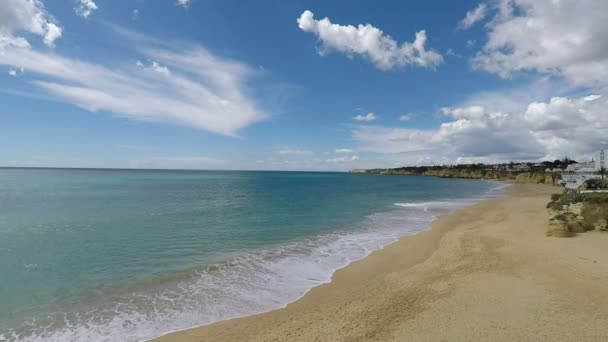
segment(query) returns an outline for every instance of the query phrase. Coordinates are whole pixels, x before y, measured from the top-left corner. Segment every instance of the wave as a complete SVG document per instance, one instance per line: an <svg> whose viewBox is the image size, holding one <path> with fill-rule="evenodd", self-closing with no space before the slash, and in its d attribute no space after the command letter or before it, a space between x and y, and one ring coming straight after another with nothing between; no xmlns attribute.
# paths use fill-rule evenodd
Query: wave
<svg viewBox="0 0 608 342"><path fill-rule="evenodd" d="M102 304L91 310L68 314L60 313L28 323L21 327L0 335L0 341L140 341L157 337L170 332L209 324L228 319L246 316L281 308L305 295L312 288L330 281L334 272L397 240L401 236L415 234L428 228L430 223L439 215L477 202L481 199L501 195L502 185L494 187L487 193L474 198L425 202L395 203L395 209L368 216L357 229L340 231L257 251L251 251L191 270L187 277L177 277L152 286L147 286L127 294L110 295Z"/></svg>

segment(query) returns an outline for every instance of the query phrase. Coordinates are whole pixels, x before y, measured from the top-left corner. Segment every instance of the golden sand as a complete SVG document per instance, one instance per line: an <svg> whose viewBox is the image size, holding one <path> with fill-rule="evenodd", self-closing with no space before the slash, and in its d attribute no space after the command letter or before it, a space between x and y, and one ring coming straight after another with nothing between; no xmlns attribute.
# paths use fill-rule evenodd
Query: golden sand
<svg viewBox="0 0 608 342"><path fill-rule="evenodd" d="M405 238L335 273L331 283L314 288L301 299L282 309L248 317L230 320L161 337L161 341L608 341L608 233L590 232L567 239L545 237L548 217L545 207L554 188L536 185L513 185L505 197L486 201L441 217L432 224L432 230Z"/></svg>

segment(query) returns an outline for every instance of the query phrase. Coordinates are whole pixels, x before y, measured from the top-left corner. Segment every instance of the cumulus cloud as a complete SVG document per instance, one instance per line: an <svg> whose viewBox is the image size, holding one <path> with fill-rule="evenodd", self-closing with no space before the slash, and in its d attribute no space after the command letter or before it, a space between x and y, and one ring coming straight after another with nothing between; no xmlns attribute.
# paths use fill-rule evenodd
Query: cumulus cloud
<svg viewBox="0 0 608 342"><path fill-rule="evenodd" d="M392 162L397 161L403 164L435 164L469 162L503 162L513 160L529 160L556 159L567 155L575 158L589 156L594 150L602 148L608 126L608 118L604 111L608 103L604 96L592 94L588 96L572 98L566 97L554 97L546 101L533 101L521 108L513 110L505 110L485 104L442 108L441 112L448 120L434 129L411 129L374 126L359 126L353 132L353 138L360 143L361 150L383 154Z"/></svg>
<svg viewBox="0 0 608 342"><path fill-rule="evenodd" d="M62 28L55 23L54 20L47 12L41 0L2 0L0 3L0 49L10 46L15 47L27 47L31 44L23 37L19 35L23 33L34 34L43 37L43 43L50 47L54 46L56 40L62 36Z"/></svg>
<svg viewBox="0 0 608 342"><path fill-rule="evenodd" d="M608 42L604 38L608 32L608 1L582 1L572 0L550 1L524 0L500 0L494 17L488 25L488 39L482 50L472 59L473 67L506 77L518 71L532 71L563 76L574 84L587 86L604 85L608 84Z"/></svg>
<svg viewBox="0 0 608 342"><path fill-rule="evenodd" d="M607 102L605 101L598 101L603 97L600 95L590 95L585 97L574 99L563 97L553 97L547 102L533 102L529 104L524 114L524 118L536 132L571 130L574 131L588 127L593 128L602 129L608 126L608 118L604 115L600 114Z"/></svg>
<svg viewBox="0 0 608 342"><path fill-rule="evenodd" d="M136 47L136 53L153 62L142 68L132 64L105 66L30 48L6 47L0 57L0 64L13 68L24 67L29 70L33 85L60 101L73 104L89 111L106 111L132 120L166 122L191 127L234 137L238 130L267 117L258 107L249 94L247 84L249 79L255 75L255 70L243 63L218 57L201 46L191 45L169 46L165 44L155 44L153 38L141 38L129 42ZM133 39L133 35L123 39Z"/></svg>
<svg viewBox="0 0 608 342"><path fill-rule="evenodd" d="M343 149L338 149L334 150L334 153L339 154L349 154L353 153L353 150L351 149L345 148L341 148Z"/></svg>
<svg viewBox="0 0 608 342"><path fill-rule="evenodd" d="M303 31L312 33L317 36L321 44L319 52L322 56L331 51L338 51L349 56L360 55L368 59L378 68L382 70L389 70L396 67L413 66L433 68L444 62L442 56L434 50L427 50L425 46L427 38L424 29L416 33L414 42L405 42L400 45L392 38L379 29L369 24L360 24L356 27L351 25L341 25L333 23L327 17L319 20L315 19L311 11L305 10L297 20L299 28Z"/></svg>
<svg viewBox="0 0 608 342"><path fill-rule="evenodd" d="M457 27L464 30L468 29L478 22L484 19L486 15L487 5L481 2L477 7L467 12L465 17L459 23Z"/></svg>
<svg viewBox="0 0 608 342"><path fill-rule="evenodd" d="M373 121L377 119L377 116L373 113L371 112L365 115L357 115L353 117L353 120L360 121Z"/></svg>
<svg viewBox="0 0 608 342"><path fill-rule="evenodd" d="M93 11L97 10L97 6L93 0L79 0L78 4L75 8L75 12L80 16L86 19L87 18L91 15Z"/></svg>

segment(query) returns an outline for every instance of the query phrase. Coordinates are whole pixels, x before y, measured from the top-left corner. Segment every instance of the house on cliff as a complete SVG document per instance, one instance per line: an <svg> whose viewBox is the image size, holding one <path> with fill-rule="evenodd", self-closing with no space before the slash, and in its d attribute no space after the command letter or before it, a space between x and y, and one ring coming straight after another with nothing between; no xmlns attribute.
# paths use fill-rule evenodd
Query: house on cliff
<svg viewBox="0 0 608 342"><path fill-rule="evenodd" d="M601 171L608 168L608 154L605 150L596 151L593 161L569 165L561 174L562 182L566 188L579 188L586 180L593 179L600 179L602 176Z"/></svg>

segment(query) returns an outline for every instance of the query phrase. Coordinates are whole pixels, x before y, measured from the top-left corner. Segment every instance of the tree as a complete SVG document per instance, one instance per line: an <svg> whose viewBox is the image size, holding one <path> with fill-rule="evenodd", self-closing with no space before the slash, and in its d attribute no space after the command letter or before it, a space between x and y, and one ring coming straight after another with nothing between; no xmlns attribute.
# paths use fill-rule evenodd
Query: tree
<svg viewBox="0 0 608 342"><path fill-rule="evenodd" d="M601 179L603 180L606 174L607 169L605 167L601 167L599 171L600 175L601 175Z"/></svg>

